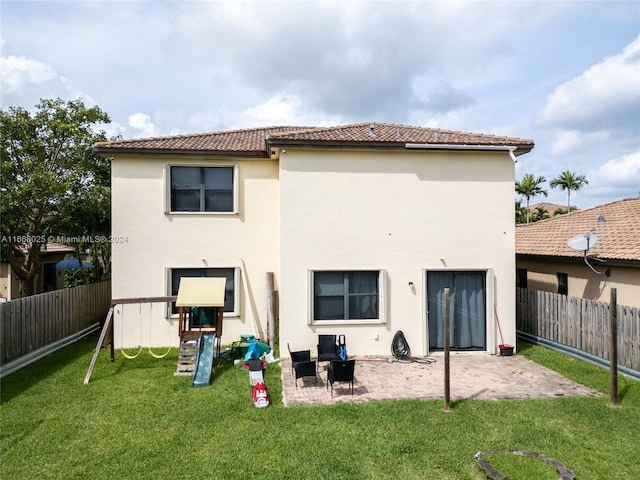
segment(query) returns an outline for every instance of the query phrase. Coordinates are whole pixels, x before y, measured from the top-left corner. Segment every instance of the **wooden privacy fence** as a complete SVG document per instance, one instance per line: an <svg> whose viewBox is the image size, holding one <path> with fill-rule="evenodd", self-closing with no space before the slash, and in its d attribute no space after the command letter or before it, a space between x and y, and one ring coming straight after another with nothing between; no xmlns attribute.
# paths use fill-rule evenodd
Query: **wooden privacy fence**
<svg viewBox="0 0 640 480"><path fill-rule="evenodd" d="M562 295L549 292L533 291L517 287L516 314L517 330L586 352L604 359L610 360L610 308L608 303ZM640 372L640 312L638 308L617 305L618 329L617 333L618 355L618 364Z"/></svg>
<svg viewBox="0 0 640 480"><path fill-rule="evenodd" d="M0 304L0 365L4 365L32 352L77 333L97 323L102 322L110 306L111 296L111 281L106 281L93 284L57 290L10 301Z"/></svg>

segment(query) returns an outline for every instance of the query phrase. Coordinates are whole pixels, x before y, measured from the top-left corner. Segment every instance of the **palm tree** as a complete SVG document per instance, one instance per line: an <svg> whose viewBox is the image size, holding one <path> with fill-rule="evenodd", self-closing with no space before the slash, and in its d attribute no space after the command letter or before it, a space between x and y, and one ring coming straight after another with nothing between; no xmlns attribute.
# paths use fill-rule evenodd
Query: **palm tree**
<svg viewBox="0 0 640 480"><path fill-rule="evenodd" d="M567 190L568 194L567 212L571 211L570 195L572 190L577 191L589 183L585 175L579 174L569 171L565 171L558 176L558 177L551 180L550 184L552 188L559 187L563 190Z"/></svg>
<svg viewBox="0 0 640 480"><path fill-rule="evenodd" d="M521 224L526 222L527 209L526 208L521 206L521 202L516 200L515 205L515 216L516 224Z"/></svg>
<svg viewBox="0 0 640 480"><path fill-rule="evenodd" d="M534 177L534 174L526 173L521 181L515 183L515 192L525 198L526 198L526 208L527 212L526 217L526 223L529 223L529 206L530 198L541 195L547 196L547 191L543 189L540 185L546 181L545 176Z"/></svg>

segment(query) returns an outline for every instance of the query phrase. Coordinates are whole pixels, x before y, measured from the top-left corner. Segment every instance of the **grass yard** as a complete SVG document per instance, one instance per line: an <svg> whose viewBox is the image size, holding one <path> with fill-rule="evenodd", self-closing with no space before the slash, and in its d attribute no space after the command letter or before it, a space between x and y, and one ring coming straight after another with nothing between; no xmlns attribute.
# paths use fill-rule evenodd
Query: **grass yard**
<svg viewBox="0 0 640 480"><path fill-rule="evenodd" d="M125 360L118 352L112 364L102 350L89 385L82 384L97 340L92 336L2 380L0 412L1 479L26 479L278 479L485 479L474 458L475 452L514 449L538 452L563 462L580 480L610 478L640 478L640 444L637 437L640 424L640 383L619 377L620 407L609 406L608 371L542 348L520 343L518 352L605 394L599 398L569 398L495 401L467 400L453 402L453 410L445 413L441 400L405 400L336 405L283 407L281 401L280 366L271 364L265 373L271 404L268 408L255 409L251 400L248 373L223 361L210 387L191 388L190 377L175 377L177 350L164 359L154 359L145 351L135 360ZM489 460L504 473L520 480L558 478L553 469L535 459L494 454Z"/></svg>

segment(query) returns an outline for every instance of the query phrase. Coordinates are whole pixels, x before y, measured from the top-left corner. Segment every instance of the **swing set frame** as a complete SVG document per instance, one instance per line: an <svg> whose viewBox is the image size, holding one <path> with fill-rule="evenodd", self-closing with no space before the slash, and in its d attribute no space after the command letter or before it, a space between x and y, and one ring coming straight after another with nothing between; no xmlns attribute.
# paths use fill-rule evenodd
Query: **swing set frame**
<svg viewBox="0 0 640 480"><path fill-rule="evenodd" d="M224 304L226 299L225 285L226 279L211 277L212 278L184 277L181 282L178 295L174 296L127 298L121 299L112 299L110 308L108 312L87 373L85 377L84 384L89 383L100 349L110 346L110 361L115 361L114 334L114 310L117 305L164 303L175 302L179 310L178 335L181 340L184 334L196 331L201 335L205 332L215 333L216 345L216 368L220 355L220 344L222 329ZM192 307L215 307L214 325L202 328L202 309L198 313L198 328L194 329L194 319L192 312ZM144 347L140 346L140 350L134 355L129 355L121 348L122 355L126 358L132 359L137 357L142 351ZM155 354L149 346L149 353L155 358L162 358L170 352L171 346L164 355ZM142 330L142 322L140 318L140 327Z"/></svg>
<svg viewBox="0 0 640 480"><path fill-rule="evenodd" d="M112 363L115 359L114 330L114 325L113 316L116 305L161 303L173 302L177 300L177 296L164 296L162 297L145 297L116 299L112 299L110 308L107 314L87 373L84 380L84 384L89 383L99 353L102 348L110 347L110 360ZM134 355L129 355L121 348L121 352L125 358L134 359L142 352L143 348L141 346L139 352ZM155 358L162 358L168 354L170 349L163 355L156 355L149 346L149 353Z"/></svg>

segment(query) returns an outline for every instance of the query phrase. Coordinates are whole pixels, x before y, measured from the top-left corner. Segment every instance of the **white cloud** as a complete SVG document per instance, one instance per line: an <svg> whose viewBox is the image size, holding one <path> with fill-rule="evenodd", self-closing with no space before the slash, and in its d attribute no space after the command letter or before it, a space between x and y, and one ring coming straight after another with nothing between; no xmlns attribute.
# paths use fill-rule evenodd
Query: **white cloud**
<svg viewBox="0 0 640 480"><path fill-rule="evenodd" d="M301 98L297 96L281 92L269 98L263 103L253 107L245 108L237 122L243 127L247 127L259 125L300 125L321 126L334 125L340 123L340 118L327 116L316 113L308 113L303 110L303 102Z"/></svg>
<svg viewBox="0 0 640 480"><path fill-rule="evenodd" d="M602 185L625 187L634 187L640 190L640 151L628 154L608 161L603 165L592 175L593 179L592 183L597 186Z"/></svg>
<svg viewBox="0 0 640 480"><path fill-rule="evenodd" d="M2 79L2 83L3 91L7 91L11 92L19 90L25 83L36 84L41 84L56 80L61 79L50 66L36 60L27 58L23 56L18 57L14 56L0 57L0 75Z"/></svg>
<svg viewBox="0 0 640 480"><path fill-rule="evenodd" d="M265 102L257 106L245 109L242 116L246 118L251 123L255 122L270 125L282 125L293 124L297 115L297 111L300 107L302 102L298 97L292 95L288 95L284 93L280 93L275 96L270 98Z"/></svg>
<svg viewBox="0 0 640 480"><path fill-rule="evenodd" d="M133 132L132 138L151 137L156 136L156 128L149 115L142 113L137 113L129 116L129 126L136 131Z"/></svg>
<svg viewBox="0 0 640 480"><path fill-rule="evenodd" d="M637 127L640 120L640 36L624 48L622 53L608 58L593 66L581 75L572 79L557 87L548 98L546 104L538 114L537 121L543 126L564 128L568 130L596 130L604 128L634 128L637 134Z"/></svg>
<svg viewBox="0 0 640 480"><path fill-rule="evenodd" d="M29 110L37 104L41 99L50 98L62 98L63 100L80 99L88 106L98 105L96 101L88 94L82 91L74 90L72 82L59 74L50 66L40 61L22 56L0 57L0 89L2 93L1 102L3 107L14 106L19 106Z"/></svg>
<svg viewBox="0 0 640 480"><path fill-rule="evenodd" d="M466 119L465 115L459 111L451 111L439 115L431 116L425 121L415 123L428 128L439 128L447 130L464 130Z"/></svg>
<svg viewBox="0 0 640 480"><path fill-rule="evenodd" d="M610 135L608 131L599 131L590 133L586 133L579 130L559 130L555 136L549 150L550 155L554 157L558 157L572 153L584 151L592 151L592 145L601 145L609 139Z"/></svg>
<svg viewBox="0 0 640 480"><path fill-rule="evenodd" d="M122 125L117 122L112 122L107 125L101 126L101 129L105 132L107 139L117 138L125 136L126 127Z"/></svg>
<svg viewBox="0 0 640 480"><path fill-rule="evenodd" d="M2 93L2 106L34 106L41 98L68 97L71 87L71 82L58 74L52 67L40 61L21 56L0 57L0 89Z"/></svg>

